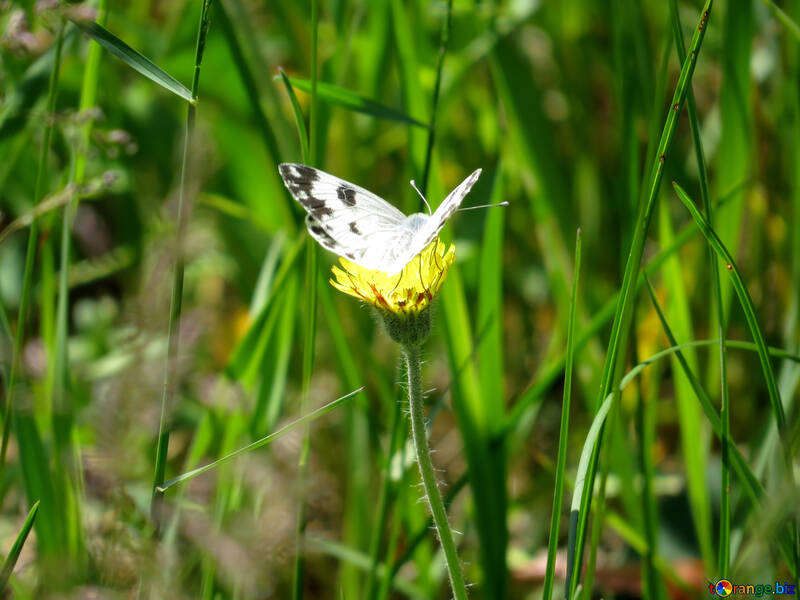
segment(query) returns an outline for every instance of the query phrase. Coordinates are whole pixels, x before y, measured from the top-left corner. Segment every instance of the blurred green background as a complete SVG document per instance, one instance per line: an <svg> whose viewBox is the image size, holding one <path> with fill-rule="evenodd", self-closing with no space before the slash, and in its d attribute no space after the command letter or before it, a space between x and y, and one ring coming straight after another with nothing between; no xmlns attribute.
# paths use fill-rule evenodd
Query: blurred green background
<svg viewBox="0 0 800 600"><path fill-rule="evenodd" d="M559 2L319 1L317 109L309 124L314 29L311 2L212 1L194 108L177 95L92 42L84 29L97 17L110 32L189 88L194 77L201 2L140 0L96 5L0 1L0 370L9 448L0 480L0 551L8 553L33 502L42 501L7 588L18 598L450 598L444 568L406 438L400 354L371 312L327 285L333 254L318 250L316 297L306 277L307 242L302 210L283 187L276 165L304 161L293 106L279 67L292 79L316 166L374 192L408 213L425 210L408 181L421 183L434 208L470 171L484 169L465 205L509 201L508 208L457 213L442 234L456 245L457 260L434 308L434 331L424 350L424 374L432 420L430 437L472 598L541 598L549 538L560 540L554 592L563 598L571 491L583 443L596 411L616 302L663 127L679 75L675 16L687 46L702 14L701 3L569 0ZM799 364L789 359L772 360L787 421L783 445L777 442L773 399L753 349L729 349L724 380L730 398L730 434L763 490L754 502L735 475L722 494L726 463L693 384L699 383L717 408L721 398L719 348L708 345L683 348L689 378L674 354L642 371L610 413L601 442L599 486L585 560L595 597L708 597L708 584L724 576L742 584L797 580L797 506L791 469L797 470ZM736 262L769 345L800 353L800 6L792 2L719 0L710 12L691 84L708 175L714 227ZM706 241L669 183L676 180L701 207L700 176L687 109L681 108L644 247L644 262L676 342L717 339L721 321L727 338L751 342L751 329L721 262L721 320ZM159 431L170 431L163 474L168 479L212 461L363 385L365 390L311 425L306 466L303 428L160 495L151 508ZM643 288L630 305L632 325L620 358L620 374L672 344ZM576 297L574 376L568 438L559 435L577 228L584 248ZM558 442L568 451L560 530L550 532ZM182 306L171 305L175 270L183 275ZM730 539L729 567L720 569L720 536ZM719 523L723 496L730 498L730 527ZM782 549L777 542L794 524L794 539ZM184 151L188 109L195 129ZM28 308L20 318L25 281L29 286ZM311 380L304 407L304 372Z"/></svg>

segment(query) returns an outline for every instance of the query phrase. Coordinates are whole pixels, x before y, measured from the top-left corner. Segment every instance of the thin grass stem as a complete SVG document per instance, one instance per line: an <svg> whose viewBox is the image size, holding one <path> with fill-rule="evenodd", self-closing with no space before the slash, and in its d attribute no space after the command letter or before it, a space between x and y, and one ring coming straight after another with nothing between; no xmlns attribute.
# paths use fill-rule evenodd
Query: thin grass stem
<svg viewBox="0 0 800 600"><path fill-rule="evenodd" d="M308 235L306 245L305 292L306 301L302 372L301 411L306 412L313 367L316 332L318 271L318 250L315 241ZM305 428L298 466L297 512L294 573L293 578L293 599L299 600L303 599L303 590L305 563L305 534L307 523L306 510L307 460L310 449L310 441L309 428ZM308 148L307 164L317 165L317 147L318 101L317 94L318 72L318 50L319 4L318 0L311 0L311 99L309 111Z"/></svg>
<svg viewBox="0 0 800 600"><path fill-rule="evenodd" d="M727 379L727 361L724 341L726 332L725 313L723 309L721 285L719 271L719 263L713 248L708 247L713 304L716 318L717 335L720 342L718 350L721 403L720 415L723 429L723 438L721 442L721 491L719 542L717 570L719 577L725 577L728 573L730 558L730 530L731 526L730 487L730 460L727 440L730 433L730 418ZM687 95L687 110L699 176L701 199L709 224L713 223L708 174L702 143L701 133L694 94L690 86ZM682 65L686 58L685 45L678 12L677 0L670 0L669 4L678 59Z"/></svg>
<svg viewBox="0 0 800 600"><path fill-rule="evenodd" d="M604 367L600 394L598 398L598 408L608 395L616 392L624 364L620 357L624 355L631 324L631 311L633 304L635 285L644 251L644 244L663 175L666 157L671 147L680 111L683 105L708 24L712 0L707 0L690 44L690 59L683 64L664 126L651 172L648 196L640 208L624 274ZM575 534L577 538L574 547L575 554L572 564L576 573L580 573L585 538L590 509L591 492L581 496L583 504L579 511L579 518ZM593 490L597 458L594 453L590 462L589 475L585 483L587 490ZM578 584L578 577L571 577L568 598L573 597ZM603 441L601 431L599 441Z"/></svg>
<svg viewBox="0 0 800 600"><path fill-rule="evenodd" d="M212 0L203 0L199 19L191 93L193 101L188 106L182 159L178 202L174 265L168 328L168 346L164 377L160 415L154 479L151 500L151 517L157 524L158 518L157 512L159 501L158 489L164 482L170 433L167 418L167 407L171 402L176 390L176 361L179 349L179 326L182 305L184 274L183 239L185 234L185 224L188 218L186 211L186 188L189 152L194 139L194 131L201 65L210 23L210 11Z"/></svg>
<svg viewBox="0 0 800 600"><path fill-rule="evenodd" d="M0 445L0 481L3 477L11 428L11 419L14 403L14 391L21 364L25 327L32 287L33 271L36 255L36 248L38 241L38 218L34 215L29 226L28 239L24 267L23 281L19 304L16 333L14 339L11 364L8 379L2 441ZM55 46L55 53L53 65L49 78L44 131L37 166L33 197L35 203L38 203L43 194L44 182L51 141L58 87L64 38L64 23L59 26Z"/></svg>
<svg viewBox="0 0 800 600"><path fill-rule="evenodd" d="M400 443L405 439L401 434L403 429L402 402L396 401L393 408L390 442L383 471L383 482L378 501L375 520L372 529L372 536L370 542L370 563L365 596L368 600L375 600L378 590L378 566L381 562L380 549L387 522L389 501L392 490L396 485L391 476L391 466Z"/></svg>
<svg viewBox="0 0 800 600"><path fill-rule="evenodd" d="M442 29L441 40L439 50L437 56L436 75L429 126L423 173L420 188L424 198L427 193L427 188L432 160L433 149L435 142L436 120L437 114L444 60L449 42L450 31L452 19L452 0L448 0L447 3L445 20Z"/></svg>
<svg viewBox="0 0 800 600"><path fill-rule="evenodd" d="M568 429L569 431L569 415L571 396L572 372L574 357L574 349L575 309L577 298L581 259L581 229L577 230L575 252L573 286L569 312L566 352L566 359L559 439L554 489L554 495L548 549L547 562L542 596L543 600L550 600L553 586L556 555L558 547L559 530L564 487L564 477L566 468Z"/></svg>

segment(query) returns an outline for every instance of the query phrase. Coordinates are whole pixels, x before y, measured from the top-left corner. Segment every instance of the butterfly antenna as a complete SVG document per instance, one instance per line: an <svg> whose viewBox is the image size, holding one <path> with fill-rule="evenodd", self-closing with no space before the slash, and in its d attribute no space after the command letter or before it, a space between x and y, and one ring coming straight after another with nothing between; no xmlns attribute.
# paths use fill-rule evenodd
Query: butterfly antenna
<svg viewBox="0 0 800 600"><path fill-rule="evenodd" d="M492 204L479 205L475 206L459 208L456 210L460 211L464 211L483 208L499 207L504 206L509 206L509 201L503 201L503 202Z"/></svg>
<svg viewBox="0 0 800 600"><path fill-rule="evenodd" d="M411 185L419 195L422 199L428 209L430 215L432 212L431 208L429 204L422 193L421 192L417 187L413 178L410 182Z"/></svg>

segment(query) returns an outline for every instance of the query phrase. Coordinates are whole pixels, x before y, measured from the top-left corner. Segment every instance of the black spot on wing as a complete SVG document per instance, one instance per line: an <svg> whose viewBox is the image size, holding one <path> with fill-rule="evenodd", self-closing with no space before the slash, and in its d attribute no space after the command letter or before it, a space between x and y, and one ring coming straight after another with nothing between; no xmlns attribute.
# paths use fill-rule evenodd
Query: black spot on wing
<svg viewBox="0 0 800 600"><path fill-rule="evenodd" d="M291 182L298 184L304 184L308 185L319 179L318 171L312 167L304 165L291 163L283 163L279 165L279 171L287 185Z"/></svg>
<svg viewBox="0 0 800 600"><path fill-rule="evenodd" d="M351 188L344 186L340 186L337 190L337 195L340 200L345 204L350 207L355 206L356 202L356 192Z"/></svg>
<svg viewBox="0 0 800 600"><path fill-rule="evenodd" d="M340 248L339 244L331 237L313 216L309 215L306 218L306 224L309 232L316 241L325 248L338 253Z"/></svg>
<svg viewBox="0 0 800 600"><path fill-rule="evenodd" d="M349 228L351 232L357 235L360 235L361 233L357 226L356 222L350 222L349 224Z"/></svg>
<svg viewBox="0 0 800 600"><path fill-rule="evenodd" d="M298 201L314 216L318 218L333 215L333 210L329 207L328 207L325 201L321 199L309 196L304 199L298 198Z"/></svg>

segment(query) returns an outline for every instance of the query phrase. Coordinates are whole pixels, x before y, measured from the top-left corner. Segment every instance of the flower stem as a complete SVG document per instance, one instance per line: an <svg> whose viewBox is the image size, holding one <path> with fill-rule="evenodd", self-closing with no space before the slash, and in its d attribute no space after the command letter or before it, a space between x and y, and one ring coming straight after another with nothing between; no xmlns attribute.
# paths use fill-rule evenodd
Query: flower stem
<svg viewBox="0 0 800 600"><path fill-rule="evenodd" d="M404 346L408 377L408 392L412 435L414 442L416 454L425 493L433 518L434 523L444 552L446 564L453 594L456 600L466 600L467 594L461 567L445 509L438 487L428 445L423 408L422 380L421 375L420 344L409 344Z"/></svg>

